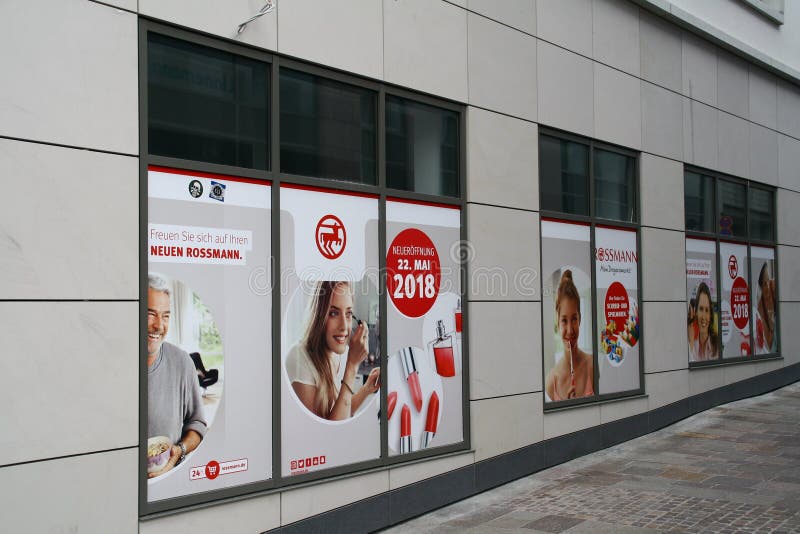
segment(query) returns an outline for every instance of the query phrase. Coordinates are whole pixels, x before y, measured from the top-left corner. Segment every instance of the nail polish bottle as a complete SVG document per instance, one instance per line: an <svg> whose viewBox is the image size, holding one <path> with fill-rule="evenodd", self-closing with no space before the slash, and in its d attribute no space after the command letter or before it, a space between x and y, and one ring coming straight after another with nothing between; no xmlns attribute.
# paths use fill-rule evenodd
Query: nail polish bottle
<svg viewBox="0 0 800 534"><path fill-rule="evenodd" d="M411 347L406 347L400 350L400 356L404 375L406 379L414 406L417 412L421 411L423 400L417 367L413 352Z"/></svg>
<svg viewBox="0 0 800 534"><path fill-rule="evenodd" d="M455 321L455 331L457 335L460 335L462 331L462 316L461 303L459 298L456 307L454 311Z"/></svg>
<svg viewBox="0 0 800 534"><path fill-rule="evenodd" d="M433 350L434 360L437 372L440 376L447 377L451 377L455 376L454 342L452 333L446 333L443 320L437 320L436 329L437 338L429 343Z"/></svg>

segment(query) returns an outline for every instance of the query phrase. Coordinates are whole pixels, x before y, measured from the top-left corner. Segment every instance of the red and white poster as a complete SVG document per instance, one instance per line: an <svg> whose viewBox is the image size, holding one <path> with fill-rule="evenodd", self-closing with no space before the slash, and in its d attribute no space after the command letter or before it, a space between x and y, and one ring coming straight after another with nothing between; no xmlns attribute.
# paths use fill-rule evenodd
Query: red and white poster
<svg viewBox="0 0 800 534"><path fill-rule="evenodd" d="M640 388L640 343L641 327L639 315L637 233L633 230L601 227L595 229L595 269L598 328L598 348L599 394L603 394L635 390Z"/></svg>
<svg viewBox="0 0 800 534"><path fill-rule="evenodd" d="M459 207L391 199L386 202L387 234L386 267L387 271L388 385L388 443L391 456L435 447L463 442L463 367L460 269L459 256L461 216Z"/></svg>
<svg viewBox="0 0 800 534"><path fill-rule="evenodd" d="M280 187L281 261L281 415L281 473L285 476L299 475L378 458L380 454L380 337L378 295L378 197L373 195L284 184Z"/></svg>
<svg viewBox="0 0 800 534"><path fill-rule="evenodd" d="M690 363L720 359L719 309L717 298L716 240L692 239L686 238L687 319L687 338Z"/></svg>
<svg viewBox="0 0 800 534"><path fill-rule="evenodd" d="M751 246L751 270L752 276L751 301L755 340L754 354L758 355L778 353L778 296L775 278L775 253L774 248Z"/></svg>
<svg viewBox="0 0 800 534"><path fill-rule="evenodd" d="M148 383L147 501L151 502L263 481L272 477L271 307L270 268L271 244L271 185L267 182L220 175L151 167L148 174L148 228L147 367Z"/></svg>
<svg viewBox="0 0 800 534"><path fill-rule="evenodd" d="M722 358L738 358L752 355L752 346L750 332L750 314L749 265L746 245L721 241L720 246L720 262L721 290L721 322Z"/></svg>
<svg viewBox="0 0 800 534"><path fill-rule="evenodd" d="M591 261L591 229L589 224L543 219L541 223L542 269L542 312L545 383L544 399L546 403L563 401L597 395L594 376L595 362L592 347L593 315L592 310Z"/></svg>

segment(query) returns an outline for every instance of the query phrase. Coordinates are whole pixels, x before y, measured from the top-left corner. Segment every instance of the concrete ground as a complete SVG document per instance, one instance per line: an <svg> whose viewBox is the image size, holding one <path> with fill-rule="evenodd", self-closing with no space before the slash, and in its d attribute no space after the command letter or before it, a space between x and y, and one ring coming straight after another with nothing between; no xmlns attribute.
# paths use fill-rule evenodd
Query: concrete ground
<svg viewBox="0 0 800 534"><path fill-rule="evenodd" d="M385 531L391 533L413 532L584 533L673 532L800 532L800 382L773 392L717 407L651 434L532 475L409 521Z"/></svg>

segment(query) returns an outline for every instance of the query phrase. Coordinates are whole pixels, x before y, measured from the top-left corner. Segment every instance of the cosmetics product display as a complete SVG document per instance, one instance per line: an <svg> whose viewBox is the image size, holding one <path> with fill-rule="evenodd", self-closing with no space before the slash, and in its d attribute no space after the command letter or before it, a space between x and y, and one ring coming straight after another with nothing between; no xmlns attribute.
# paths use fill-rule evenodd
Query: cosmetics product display
<svg viewBox="0 0 800 534"><path fill-rule="evenodd" d="M444 321L438 320L436 324L436 338L427 344L432 348L436 370L439 375L445 377L453 377L456 373L455 353L454 352L455 346L453 333L447 333L444 325Z"/></svg>
<svg viewBox="0 0 800 534"><path fill-rule="evenodd" d="M391 391L387 396L387 419L391 419L394 410L397 402L398 395L396 391Z"/></svg>
<svg viewBox="0 0 800 534"><path fill-rule="evenodd" d="M417 412L420 412L422 408L423 398L419 381L419 376L416 363L413 352L411 347L402 348L399 354L402 362L404 376L407 382L411 396L412 401Z"/></svg>
<svg viewBox="0 0 800 534"><path fill-rule="evenodd" d="M438 426L439 410L439 399L437 393L434 391L429 398L425 428L421 438L421 443L420 448L427 448L430 444L434 437Z"/></svg>
<svg viewBox="0 0 800 534"><path fill-rule="evenodd" d="M400 432L400 453L403 454L412 452L411 429L411 413L409 408L405 403L401 409Z"/></svg>

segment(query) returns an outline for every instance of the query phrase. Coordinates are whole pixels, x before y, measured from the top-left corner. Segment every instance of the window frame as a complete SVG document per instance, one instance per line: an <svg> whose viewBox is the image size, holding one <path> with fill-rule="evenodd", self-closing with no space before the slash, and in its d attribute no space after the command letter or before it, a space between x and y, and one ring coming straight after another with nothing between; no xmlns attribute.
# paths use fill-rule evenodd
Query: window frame
<svg viewBox="0 0 800 534"><path fill-rule="evenodd" d="M638 307L640 325L644 325L643 298L641 244L641 204L640 153L633 150L608 143L549 128L540 127L537 143L545 136L585 145L589 148L588 157L589 169L588 178L589 182L588 195L589 215L581 215L545 209L540 209L540 220L571 222L588 225L590 229L590 250L591 308L593 316L592 345L592 353L594 360L594 373L593 382L595 393L599 389L599 369L597 303L596 254L595 231L597 227L616 229L631 230L636 231L637 265ZM599 149L633 158L634 170L634 210L635 218L633 222L595 217L595 183L594 152ZM639 387L629 390L558 401L544 402L544 383L546 379L544 357L544 337L546 333L544 315L544 300L540 302L542 318L540 322L542 363L541 367L543 408L545 413L576 407L639 397L645 395L644 378L645 349L644 344L644 330L640 326L639 349ZM542 237L540 224L539 235L539 272L543 273L541 241ZM541 158L539 158L539 190L541 199L542 180L541 173Z"/></svg>
<svg viewBox="0 0 800 534"><path fill-rule="evenodd" d="M379 205L378 244L381 285L379 289L379 308L381 340L381 370L386 377L387 353L387 322L388 296L386 292L386 201L391 198L458 207L461 215L460 242L467 243L466 160L466 104L418 93L378 81L284 56L221 38L204 35L163 23L139 18L139 47L139 303L138 348L139 352L138 515L143 520L182 511L189 507L199 507L275 493L292 488L389 468L393 466L462 453L471 449L470 422L469 353L468 333L462 334L462 442L419 450L408 454L389 456L386 423L388 380L381 380L380 399L380 458L294 476L281 476L281 314L273 311L281 309L281 290L272 290L272 384L272 478L264 481L151 502L147 501L146 455L148 403L146 354L148 249L147 244L148 207L148 168L165 167L191 172L203 172L253 179L270 183L272 188L271 201L272 287L278 287L280 259L280 187L282 183L378 196ZM268 63L269 91L269 166L264 170L148 154L148 36L154 33ZM376 99L376 184L367 184L358 182L284 173L280 172L280 71L282 67L374 91ZM405 190L391 189L386 186L385 151L385 110L386 94L455 112L458 117L457 196L442 196ZM459 268L462 317L467 325L469 320L467 255L462 254Z"/></svg>
<svg viewBox="0 0 800 534"><path fill-rule="evenodd" d="M716 296L721 318L722 292L722 270L720 266L720 242L747 246L748 291L752 297L753 281L751 246L770 248L774 250L774 279L779 292L781 287L778 274L779 256L777 237L777 188L771 187L765 184L694 166L684 164L684 177L689 172L708 177L713 182L714 208L713 220L716 232L699 231L686 228L685 214L684 219L685 239L698 239L715 242L716 253ZM745 185L745 236L724 236L719 230L719 219L721 215L721 197L720 184L724 182ZM750 238L750 189L756 189L772 192L772 222L773 241ZM754 354L732 358L722 358L722 345L718 360L698 361L694 362L690 361L687 347L687 360L689 369L724 366L766 360L782 359L781 328L780 330L781 314L777 313L775 327L777 339L777 352L758 355ZM754 339L754 327L752 317L749 323L750 340ZM776 294L776 307L781 302ZM752 312L753 302L749 304ZM686 201L684 192L684 207ZM689 298L686 294L684 301Z"/></svg>

